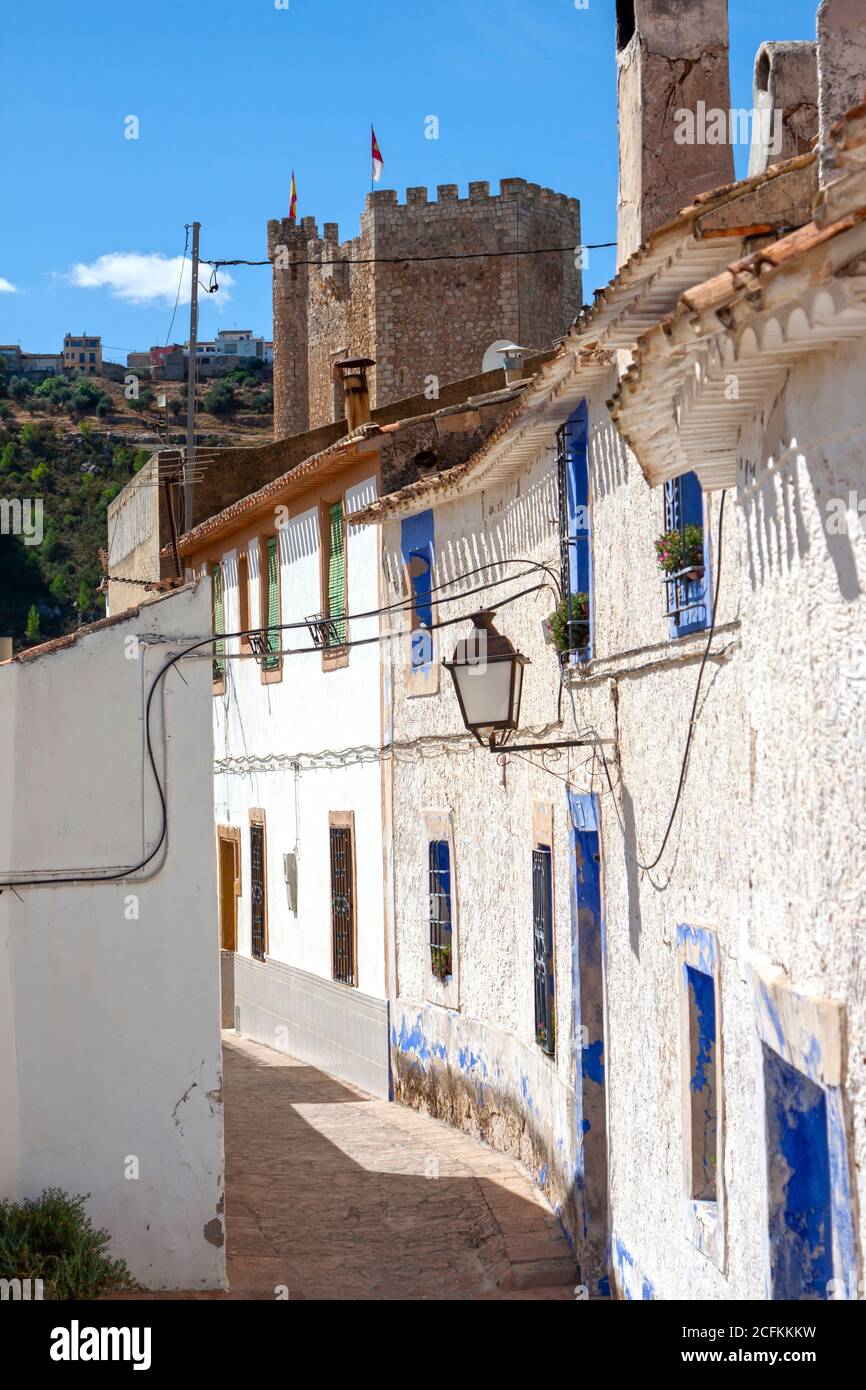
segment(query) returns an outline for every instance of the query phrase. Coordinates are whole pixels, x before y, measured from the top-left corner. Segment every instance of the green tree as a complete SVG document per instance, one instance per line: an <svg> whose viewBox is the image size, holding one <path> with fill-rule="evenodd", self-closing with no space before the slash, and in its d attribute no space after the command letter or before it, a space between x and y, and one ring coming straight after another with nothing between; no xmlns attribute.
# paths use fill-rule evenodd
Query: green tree
<svg viewBox="0 0 866 1390"><path fill-rule="evenodd" d="M40 614L35 604L32 604L28 612L25 630L25 641L30 644L35 644L39 642L41 638L40 625Z"/></svg>

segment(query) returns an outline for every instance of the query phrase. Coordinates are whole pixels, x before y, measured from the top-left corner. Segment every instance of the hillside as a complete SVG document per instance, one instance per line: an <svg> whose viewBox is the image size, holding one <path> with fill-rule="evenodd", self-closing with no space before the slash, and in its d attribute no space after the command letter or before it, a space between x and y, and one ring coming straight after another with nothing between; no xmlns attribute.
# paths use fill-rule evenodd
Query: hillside
<svg viewBox="0 0 866 1390"><path fill-rule="evenodd" d="M185 385L164 383L142 389L142 400L134 407L124 397L122 384L100 378L58 383L44 392L22 393L15 380L0 375L0 523L5 531L12 526L12 508L25 499L42 504L42 538L38 544L26 544L22 535L0 534L0 635L12 635L16 649L66 632L104 615L99 550L106 546L106 510L111 501L156 448L183 443L185 432ZM270 405L270 388L229 383L230 393L209 383L198 390L197 440L209 444L251 444L272 439L272 414L263 408L262 395ZM168 411L156 409L156 395L167 396ZM178 401L173 420L170 401ZM206 404L219 408L219 414L205 408Z"/></svg>

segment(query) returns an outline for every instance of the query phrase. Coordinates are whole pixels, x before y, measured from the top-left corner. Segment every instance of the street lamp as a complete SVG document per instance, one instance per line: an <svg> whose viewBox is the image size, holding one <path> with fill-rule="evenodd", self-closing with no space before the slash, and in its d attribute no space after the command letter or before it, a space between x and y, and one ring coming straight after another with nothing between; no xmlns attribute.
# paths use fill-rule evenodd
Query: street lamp
<svg viewBox="0 0 866 1390"><path fill-rule="evenodd" d="M484 610L472 615L473 629L469 636L458 641L451 661L443 663L452 676L462 717L467 728L482 745L494 751L506 745L518 726L524 666L529 659L517 652L508 638L499 633L493 625L494 610Z"/></svg>
<svg viewBox="0 0 866 1390"><path fill-rule="evenodd" d="M451 661L442 663L451 674L464 724L482 746L491 752L529 752L593 745L590 739L572 739L514 745L510 741L519 724L524 665L531 661L515 649L509 639L497 631L493 624L494 610L483 610L470 616L474 626L469 636L458 641Z"/></svg>

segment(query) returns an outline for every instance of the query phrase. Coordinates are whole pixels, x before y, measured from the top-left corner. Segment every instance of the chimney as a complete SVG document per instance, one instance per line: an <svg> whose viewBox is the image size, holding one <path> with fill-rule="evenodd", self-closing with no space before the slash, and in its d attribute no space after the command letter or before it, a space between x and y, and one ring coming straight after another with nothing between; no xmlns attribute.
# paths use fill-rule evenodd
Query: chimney
<svg viewBox="0 0 866 1390"><path fill-rule="evenodd" d="M753 86L753 109L752 134L748 172L750 176L762 173L768 166L809 151L818 129L818 92L817 45L809 40L762 43L756 56Z"/></svg>
<svg viewBox="0 0 866 1390"><path fill-rule="evenodd" d="M511 341L496 350L502 359L506 385L512 385L525 379L524 361L530 350Z"/></svg>
<svg viewBox="0 0 866 1390"><path fill-rule="evenodd" d="M835 152L830 133L832 127L849 109L862 103L866 97L866 7L863 0L821 0L817 15L819 107L819 180L822 188L838 176L835 160Z"/></svg>
<svg viewBox="0 0 866 1390"><path fill-rule="evenodd" d="M735 174L729 121L730 97L728 62L727 0L616 0L619 154L618 261L620 265L632 255L654 230L672 220L701 193L732 182Z"/></svg>
<svg viewBox="0 0 866 1390"><path fill-rule="evenodd" d="M370 420L370 402L367 375L367 368L375 365L375 360L367 358L349 358L335 362L333 369L334 379L341 381L345 399L346 417L350 435Z"/></svg>
<svg viewBox="0 0 866 1390"><path fill-rule="evenodd" d="M0 663L11 660L13 655L13 640L11 636L0 636Z"/></svg>

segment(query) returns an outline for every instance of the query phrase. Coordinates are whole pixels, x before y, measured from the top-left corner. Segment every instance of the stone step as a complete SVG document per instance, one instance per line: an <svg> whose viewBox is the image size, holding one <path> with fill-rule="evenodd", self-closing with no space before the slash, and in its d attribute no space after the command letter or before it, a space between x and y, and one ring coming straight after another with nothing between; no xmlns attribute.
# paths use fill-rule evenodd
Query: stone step
<svg viewBox="0 0 866 1390"><path fill-rule="evenodd" d="M550 1286L568 1286L573 1289L578 1283L577 1270L575 1261L570 1253L567 1255L512 1263L515 1290L525 1290L537 1287Z"/></svg>

